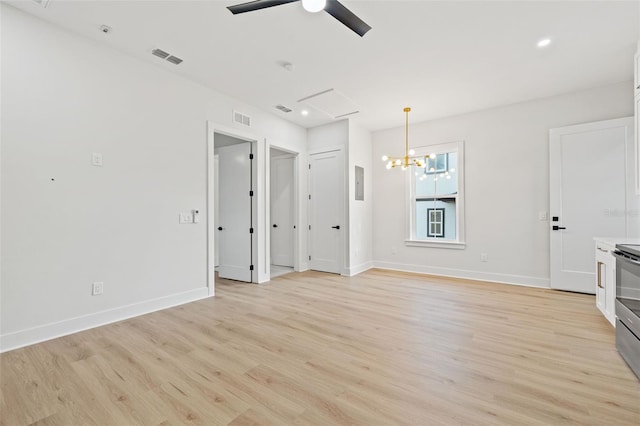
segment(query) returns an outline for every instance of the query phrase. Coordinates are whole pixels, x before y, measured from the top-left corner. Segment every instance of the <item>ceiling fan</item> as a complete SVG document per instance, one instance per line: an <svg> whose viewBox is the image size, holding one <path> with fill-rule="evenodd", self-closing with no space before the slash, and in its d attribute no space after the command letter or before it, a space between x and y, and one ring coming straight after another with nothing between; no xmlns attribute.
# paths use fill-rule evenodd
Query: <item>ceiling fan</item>
<svg viewBox="0 0 640 426"><path fill-rule="evenodd" d="M353 31L362 37L372 28L337 0L255 0L249 2L227 7L233 14L243 13L299 1L301 1L304 8L310 12L317 12L324 10Z"/></svg>

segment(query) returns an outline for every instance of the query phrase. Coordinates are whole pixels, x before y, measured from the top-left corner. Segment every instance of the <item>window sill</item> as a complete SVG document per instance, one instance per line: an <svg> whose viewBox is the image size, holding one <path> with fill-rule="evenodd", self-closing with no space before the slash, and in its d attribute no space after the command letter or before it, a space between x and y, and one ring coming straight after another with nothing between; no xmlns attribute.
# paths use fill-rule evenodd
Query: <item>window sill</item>
<svg viewBox="0 0 640 426"><path fill-rule="evenodd" d="M442 241L420 240L405 240L405 246L422 247L440 248L447 249L464 249L467 243L458 241Z"/></svg>

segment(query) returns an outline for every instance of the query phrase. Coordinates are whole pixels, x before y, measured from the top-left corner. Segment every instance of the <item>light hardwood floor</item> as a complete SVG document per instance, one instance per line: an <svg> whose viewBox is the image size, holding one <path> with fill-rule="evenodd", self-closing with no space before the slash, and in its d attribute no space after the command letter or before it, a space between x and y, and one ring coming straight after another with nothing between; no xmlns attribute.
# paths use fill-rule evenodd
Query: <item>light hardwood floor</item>
<svg viewBox="0 0 640 426"><path fill-rule="evenodd" d="M468 425L526 424L640 425L640 383L615 351L614 330L595 308L593 297L571 293L375 270L350 278L314 272L292 273L260 286L218 280L216 297L91 330L0 355L2 395L0 421L1 425L90 424L104 425L161 424L251 425L258 424Z"/></svg>

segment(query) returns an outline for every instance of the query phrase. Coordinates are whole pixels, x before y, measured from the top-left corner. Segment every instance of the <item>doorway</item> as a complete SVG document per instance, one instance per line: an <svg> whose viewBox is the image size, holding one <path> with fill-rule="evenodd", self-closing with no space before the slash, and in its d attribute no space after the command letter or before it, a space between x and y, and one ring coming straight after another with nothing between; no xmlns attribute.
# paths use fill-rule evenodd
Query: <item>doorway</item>
<svg viewBox="0 0 640 426"><path fill-rule="evenodd" d="M309 213L310 267L314 270L339 274L342 272L342 264L344 241L344 158L341 148L331 151L311 154L309 168Z"/></svg>
<svg viewBox="0 0 640 426"><path fill-rule="evenodd" d="M256 207L254 202L255 172L255 166L252 142L222 133L214 132L213 138L214 146L214 189L215 193L214 202L214 221L215 231L214 258L217 273L220 278L246 282L254 282L254 262L257 246L254 240L254 220Z"/></svg>
<svg viewBox="0 0 640 426"><path fill-rule="evenodd" d="M270 277L273 278L294 271L296 225L295 204L295 182L296 158L294 154L272 147L270 151L270 216L271 220L270 237Z"/></svg>
<svg viewBox="0 0 640 426"><path fill-rule="evenodd" d="M626 160L633 134L633 118L623 118L554 129L550 129L550 287L556 289L595 294L595 267L596 269L594 237L624 237L628 234L627 195L627 173Z"/></svg>

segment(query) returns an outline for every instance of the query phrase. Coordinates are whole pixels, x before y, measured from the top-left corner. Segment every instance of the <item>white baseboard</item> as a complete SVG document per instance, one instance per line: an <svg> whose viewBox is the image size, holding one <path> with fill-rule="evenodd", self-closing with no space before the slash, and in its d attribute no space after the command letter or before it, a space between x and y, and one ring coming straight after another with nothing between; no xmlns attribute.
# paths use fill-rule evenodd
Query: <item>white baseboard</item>
<svg viewBox="0 0 640 426"><path fill-rule="evenodd" d="M0 336L0 353L45 341L104 325L190 302L209 297L209 290L206 286L197 289L120 307L44 325L6 334Z"/></svg>
<svg viewBox="0 0 640 426"><path fill-rule="evenodd" d="M434 267L423 265L405 264L380 261L374 261L373 264L375 268L408 272L421 273L449 277L460 278L472 280L483 281L540 288L550 288L550 279L544 278L516 275L484 272L438 267Z"/></svg>
<svg viewBox="0 0 640 426"><path fill-rule="evenodd" d="M374 267L373 261L369 261L350 268L347 268L347 276L354 276L359 274Z"/></svg>

